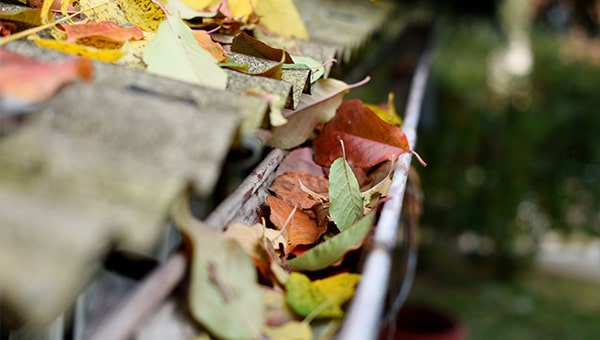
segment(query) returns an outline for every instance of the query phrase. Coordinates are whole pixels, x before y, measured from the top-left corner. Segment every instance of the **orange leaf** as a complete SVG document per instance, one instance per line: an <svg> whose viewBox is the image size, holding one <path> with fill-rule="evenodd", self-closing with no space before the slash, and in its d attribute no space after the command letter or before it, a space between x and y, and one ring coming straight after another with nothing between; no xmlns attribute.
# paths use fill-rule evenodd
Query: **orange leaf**
<svg viewBox="0 0 600 340"><path fill-rule="evenodd" d="M67 34L67 38L66 41L73 42L77 41L78 39L90 37L99 37L119 42L125 42L132 39L136 40L140 40L144 38L142 30L138 26L126 27L121 27L112 21L102 21L104 22L80 24L64 25L61 26Z"/></svg>
<svg viewBox="0 0 600 340"><path fill-rule="evenodd" d="M288 236L288 246L286 251L289 253L298 245L308 245L316 243L318 239L326 230L317 227L317 224L312 220L301 210L294 211L294 208L283 200L274 196L267 196L266 200L271 209L270 220L277 228L281 229L290 215L292 215L286 227L286 229Z"/></svg>
<svg viewBox="0 0 600 340"><path fill-rule="evenodd" d="M301 189L300 182L301 182L309 189L317 193L327 195L329 183L327 179L321 176L314 176L306 172L289 172L277 177L270 188L270 189L289 204L304 209L309 209L318 201L315 197L310 197L306 192Z"/></svg>
<svg viewBox="0 0 600 340"><path fill-rule="evenodd" d="M369 167L390 159L394 158L403 153L411 151L406 137L400 128L389 124L382 120L371 110L363 105L360 100L354 99L342 103L333 119L327 123L319 135L314 141L315 153L315 161L319 164L328 166L332 164L334 160L342 156L342 149L340 145L340 140L344 141L346 152L346 160L353 165L360 167Z"/></svg>
<svg viewBox="0 0 600 340"><path fill-rule="evenodd" d="M51 97L61 86L74 80L79 77L89 81L92 76L92 65L90 61L86 59L70 59L53 63L43 62L28 58L7 50L0 49L0 98L7 98L27 103L34 103L43 101Z"/></svg>
<svg viewBox="0 0 600 340"><path fill-rule="evenodd" d="M201 47L210 53L217 62L222 62L226 60L225 53L222 46L218 43L213 41L209 33L203 30L193 30L193 34Z"/></svg>

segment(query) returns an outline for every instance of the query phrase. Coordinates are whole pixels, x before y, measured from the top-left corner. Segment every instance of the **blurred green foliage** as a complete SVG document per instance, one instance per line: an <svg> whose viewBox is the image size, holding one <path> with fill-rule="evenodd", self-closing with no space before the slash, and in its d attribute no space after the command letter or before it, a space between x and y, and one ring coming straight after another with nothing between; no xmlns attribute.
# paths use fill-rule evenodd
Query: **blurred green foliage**
<svg viewBox="0 0 600 340"><path fill-rule="evenodd" d="M417 149L430 165L420 171L426 197L423 225L435 231L438 239L471 231L488 242L482 254L495 258L498 269L510 275L521 260L534 254L537 238L550 228L566 232L579 231L600 235L599 195L600 189L600 96L597 91L600 81L600 68L589 63L566 60L560 52L561 37L539 26L532 30L531 37L535 66L529 80L531 89L505 100L494 95L488 88L488 62L491 52L504 44L501 34L490 20L440 22L436 44L436 55L431 77L436 90L433 99L437 106L431 118L434 124L425 124L420 133Z"/></svg>

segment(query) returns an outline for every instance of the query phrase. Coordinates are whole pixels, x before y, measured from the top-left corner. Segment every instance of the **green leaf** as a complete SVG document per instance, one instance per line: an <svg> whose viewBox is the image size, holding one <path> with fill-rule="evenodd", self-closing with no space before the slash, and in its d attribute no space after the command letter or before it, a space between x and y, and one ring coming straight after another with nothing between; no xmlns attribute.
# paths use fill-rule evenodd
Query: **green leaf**
<svg viewBox="0 0 600 340"><path fill-rule="evenodd" d="M325 72L325 66L321 63L315 59L307 56L302 56L292 55L292 60L293 58L296 67L302 65L311 70L311 77L310 82L313 83L315 82L323 76Z"/></svg>
<svg viewBox="0 0 600 340"><path fill-rule="evenodd" d="M349 164L341 157L334 161L330 168L329 183L329 194L330 200L329 213L339 230L342 231L353 224L363 216L364 212L364 200L360 192L360 188L357 180Z"/></svg>
<svg viewBox="0 0 600 340"><path fill-rule="evenodd" d="M348 252L359 247L371 229L375 218L374 212L370 212L351 226L347 228L342 232L328 240L310 249L310 250L295 258L285 262L285 265L289 266L298 271L315 271L323 269L335 264L343 259L344 255Z"/></svg>
<svg viewBox="0 0 600 340"><path fill-rule="evenodd" d="M190 269L190 296L189 300L191 315L211 333L219 338L234 339L258 339L265 320L263 294L257 282L257 273L253 262L235 241L226 239L222 233L214 230L194 218L187 207L187 197L183 195L175 204L171 214L173 219L193 248Z"/></svg>
<svg viewBox="0 0 600 340"><path fill-rule="evenodd" d="M287 280L285 288L287 301L292 310L302 317L306 317L310 315L314 312L317 318L338 317L343 317L343 312L335 299L328 299L326 295L321 292L310 280L306 275L296 272L292 272Z"/></svg>
<svg viewBox="0 0 600 340"><path fill-rule="evenodd" d="M170 16L160 24L154 37L148 43L143 56L148 72L196 84L219 89L225 89L227 84L227 73L217 65L213 57L198 44L190 28L179 17Z"/></svg>

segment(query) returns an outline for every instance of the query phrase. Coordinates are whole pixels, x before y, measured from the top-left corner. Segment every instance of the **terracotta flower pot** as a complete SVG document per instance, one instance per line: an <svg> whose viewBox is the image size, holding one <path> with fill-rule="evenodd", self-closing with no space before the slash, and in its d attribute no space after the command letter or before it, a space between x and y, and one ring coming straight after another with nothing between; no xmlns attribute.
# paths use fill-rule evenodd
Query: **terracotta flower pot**
<svg viewBox="0 0 600 340"><path fill-rule="evenodd" d="M404 307L399 311L393 337L389 337L389 328L384 329L381 334L380 340L394 339L395 340L465 340L467 337L466 330L463 324L452 316L432 308L423 306L411 306L409 305Z"/></svg>

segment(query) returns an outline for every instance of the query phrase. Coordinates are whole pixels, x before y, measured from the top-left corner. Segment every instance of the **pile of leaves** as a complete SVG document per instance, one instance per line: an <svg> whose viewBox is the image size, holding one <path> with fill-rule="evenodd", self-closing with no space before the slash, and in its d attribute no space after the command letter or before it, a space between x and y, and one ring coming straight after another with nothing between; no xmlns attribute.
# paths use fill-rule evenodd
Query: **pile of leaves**
<svg viewBox="0 0 600 340"><path fill-rule="evenodd" d="M226 68L256 76L282 79L282 68L303 68L312 71L310 81L314 82L323 75L325 67L322 62L301 54L298 41L308 39L307 31L292 0L117 0L55 0L33 1L18 0L34 8L5 12L0 11L0 46L25 37L41 47L104 62L114 63L199 85L224 90L228 84ZM277 62L270 69L257 73L250 72L247 64L237 62L229 56L229 52L236 52ZM2 91L0 97L28 103L44 101L48 96L34 96L35 90L30 90L24 95ZM285 103L287 98L277 98L271 93L253 90L246 93L264 98L271 103ZM283 125L285 121L276 106L272 106L271 121L273 125ZM2 81L15 83L23 80L18 76ZM44 72L37 70L43 76L52 71ZM2 55L3 69L7 67Z"/></svg>
<svg viewBox="0 0 600 340"><path fill-rule="evenodd" d="M192 314L211 334L221 338L254 338L287 339L293 334L296 339L312 339L316 333L328 338L338 330L346 307L360 278L354 254L359 253L372 230L380 203L384 201L395 167L395 161L400 154L411 151L404 134L399 127L385 122L371 109L358 100L349 100L342 103L331 120L325 124L319 124L312 146L295 147L280 164L266 200L269 210L262 223L251 226L235 223L227 227L223 234L215 231L190 216L185 199L180 200L174 208L172 216L185 235L191 250L190 306ZM393 109L374 107L384 117L400 122Z"/></svg>
<svg viewBox="0 0 600 340"><path fill-rule="evenodd" d="M102 61L118 63L200 85L223 89L227 86L226 68L250 74L248 66L236 62L227 54L237 52L277 62L272 68L253 75L281 80L282 69L293 67L311 70L310 82L315 84L312 95L303 95L295 111L271 110L270 125L259 134L268 146L292 150L280 165L266 201L270 211L261 224L250 226L235 224L228 226L224 233L218 232L192 217L184 194L174 205L171 216L184 235L190 256L189 307L192 315L210 334L219 338L254 339L267 337L271 339L312 339L317 330L325 336L335 333L341 323L345 307L360 279L355 262L347 259L362 248L375 223L378 205L385 199L398 155L411 151L393 106L369 107L357 100L342 102L343 94L353 87L333 79L320 79L324 73L324 63L302 55L295 39L308 39L306 30L291 0L46 0L28 3L35 8L0 15L0 45L26 36L39 46ZM52 64L33 61L0 49L0 104L8 102L36 103L47 99L57 88L78 77L90 80L92 72L89 62L78 60ZM49 89L37 92L40 73L56 80L44 82ZM268 93L252 93L273 102L282 100ZM316 134L309 146L299 147Z"/></svg>

